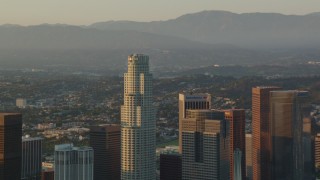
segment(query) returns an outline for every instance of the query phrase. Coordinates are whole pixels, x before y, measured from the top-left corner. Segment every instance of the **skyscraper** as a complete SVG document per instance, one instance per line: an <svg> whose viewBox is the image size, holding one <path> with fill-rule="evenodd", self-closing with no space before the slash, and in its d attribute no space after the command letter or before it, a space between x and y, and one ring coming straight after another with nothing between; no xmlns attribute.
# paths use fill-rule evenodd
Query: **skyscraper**
<svg viewBox="0 0 320 180"><path fill-rule="evenodd" d="M180 154L161 154L160 157L160 180L181 180L182 172L182 158Z"/></svg>
<svg viewBox="0 0 320 180"><path fill-rule="evenodd" d="M246 134L246 174L247 180L252 180L252 134Z"/></svg>
<svg viewBox="0 0 320 180"><path fill-rule="evenodd" d="M57 180L93 180L93 149L90 147L75 147L74 148L72 144L63 144L59 145L55 145L54 159L54 179Z"/></svg>
<svg viewBox="0 0 320 180"><path fill-rule="evenodd" d="M90 145L94 151L94 180L102 180L107 178L110 180L119 180L121 176L120 177L121 172L120 161L120 150L121 129L120 125L112 124L108 125L95 126L90 128Z"/></svg>
<svg viewBox="0 0 320 180"><path fill-rule="evenodd" d="M237 149L242 152L240 158L241 156L241 162L240 160L241 165L238 167L241 167L241 173L240 173L242 177L241 179L245 180L246 178L246 159L245 154L246 150L245 137L245 110L241 109L231 109L229 110L225 110L225 118L228 122L229 120L230 127L230 131L229 129L230 135L230 151L229 149L230 155L230 180L234 180L234 162L234 154L236 149Z"/></svg>
<svg viewBox="0 0 320 180"><path fill-rule="evenodd" d="M272 175L271 180L299 180L304 179L304 153L302 145L303 145L303 113L302 108L305 102L306 97L308 96L308 92L302 91L291 90L289 91L270 91L270 103L271 135L271 156L272 164L271 169Z"/></svg>
<svg viewBox="0 0 320 180"><path fill-rule="evenodd" d="M41 180L54 180L54 171L52 170L44 170L43 172L42 170Z"/></svg>
<svg viewBox="0 0 320 180"><path fill-rule="evenodd" d="M211 95L206 93L201 94L185 93L180 93L179 96L179 153L182 153L182 121L186 116L186 110L191 109L211 109Z"/></svg>
<svg viewBox="0 0 320 180"><path fill-rule="evenodd" d="M315 151L314 149L315 156L314 154L315 158L315 165L316 167L320 167L320 132L315 138L315 147L314 145Z"/></svg>
<svg viewBox="0 0 320 180"><path fill-rule="evenodd" d="M211 110L187 110L186 117L182 122L182 171L182 179L185 180L208 180L207 179L224 180L230 179L230 175L229 138L229 128L228 121L225 121L224 112Z"/></svg>
<svg viewBox="0 0 320 180"><path fill-rule="evenodd" d="M306 116L303 120L303 146L302 144L303 149L304 167L304 179L315 179L315 173L314 152L314 147L315 141L314 143L315 138L312 134L312 121L310 118L306 118ZM309 111L305 111L303 112L307 112ZM306 107L308 107L307 104Z"/></svg>
<svg viewBox="0 0 320 180"><path fill-rule="evenodd" d="M121 180L147 180L156 179L156 155L155 151L156 140L155 136L156 134L155 111L153 107L152 94L152 76L149 70L149 57L141 54L133 54L128 57L128 72L124 74L124 103L121 108Z"/></svg>
<svg viewBox="0 0 320 180"><path fill-rule="evenodd" d="M233 180L244 180L242 176L242 153L240 149L236 148L234 151L233 160Z"/></svg>
<svg viewBox="0 0 320 180"><path fill-rule="evenodd" d="M256 87L252 89L252 153L253 175L253 180L270 180L271 171L270 167L271 167L271 136L271 131L270 127L271 125L269 116L270 110L270 91L281 89L277 87L263 86L259 86L261 87Z"/></svg>
<svg viewBox="0 0 320 180"><path fill-rule="evenodd" d="M29 179L36 180L41 180L42 162L42 141L43 139L38 137L32 138L28 136L24 136L23 138L22 136L22 166L21 179L24 180L31 180Z"/></svg>
<svg viewBox="0 0 320 180"><path fill-rule="evenodd" d="M21 157L22 153L21 151L22 141L21 136L22 138L22 115L13 113L0 113L0 180L21 180Z"/></svg>

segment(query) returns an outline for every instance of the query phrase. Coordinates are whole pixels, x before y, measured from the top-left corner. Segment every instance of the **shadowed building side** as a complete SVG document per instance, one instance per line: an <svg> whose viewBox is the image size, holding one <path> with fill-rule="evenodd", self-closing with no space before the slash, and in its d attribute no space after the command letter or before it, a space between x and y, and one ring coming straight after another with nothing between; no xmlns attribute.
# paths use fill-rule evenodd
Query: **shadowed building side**
<svg viewBox="0 0 320 180"><path fill-rule="evenodd" d="M304 106L306 97L308 96L308 92L304 91L289 90L287 91L270 91L270 110L272 143L271 144L272 148L271 155L272 162L271 171L272 175L271 179L276 180L299 180L304 179L304 161L305 153L303 149L303 106Z"/></svg>
<svg viewBox="0 0 320 180"><path fill-rule="evenodd" d="M120 153L121 149L120 145L121 135L121 125L111 124L109 125L94 126L90 128L90 145L94 151L94 180L104 180L107 176L109 180L120 180L121 169L120 164L121 164Z"/></svg>
<svg viewBox="0 0 320 180"><path fill-rule="evenodd" d="M246 174L247 180L252 180L252 134L246 134Z"/></svg>
<svg viewBox="0 0 320 180"><path fill-rule="evenodd" d="M181 180L182 178L182 159L181 155L177 154L161 154L160 157L160 180Z"/></svg>
<svg viewBox="0 0 320 180"><path fill-rule="evenodd" d="M22 114L6 113L0 113L0 180L21 180L21 171L22 151Z"/></svg>
<svg viewBox="0 0 320 180"><path fill-rule="evenodd" d="M24 136L22 139L22 166L21 179L24 180L31 180L29 179L35 180L39 180L41 179L42 165L42 143L43 139L38 137L34 137Z"/></svg>
<svg viewBox="0 0 320 180"><path fill-rule="evenodd" d="M54 180L54 171L52 170L44 170L43 172L42 170L41 180Z"/></svg>
<svg viewBox="0 0 320 180"><path fill-rule="evenodd" d="M312 126L311 119L309 118L304 118L303 121L303 144L304 162L304 179L315 179L315 171L314 154L314 150L315 138L312 134ZM303 111L306 112L310 112L310 110L306 110L310 107L306 106L307 109Z"/></svg>

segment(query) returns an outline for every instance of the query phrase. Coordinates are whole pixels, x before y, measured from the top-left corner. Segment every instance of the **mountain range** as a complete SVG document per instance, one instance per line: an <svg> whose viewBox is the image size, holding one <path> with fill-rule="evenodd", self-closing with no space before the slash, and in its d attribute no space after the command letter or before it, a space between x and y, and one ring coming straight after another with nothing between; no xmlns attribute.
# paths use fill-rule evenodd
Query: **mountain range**
<svg viewBox="0 0 320 180"><path fill-rule="evenodd" d="M131 53L145 53L151 56L153 68L161 70L176 70L209 66L215 64L225 65L232 64L248 64L294 62L301 60L315 59L320 58L319 46L320 42L320 13L314 13L306 15L287 15L271 13L249 13L239 14L223 11L204 11L197 13L184 15L175 19L164 21L143 22L123 21L114 21L100 22L85 26L78 26L58 24L54 25L46 24L33 26L5 25L0 26L0 61L2 66L15 67L51 67L56 65L85 68L91 67L121 71L125 68L126 56Z"/></svg>
<svg viewBox="0 0 320 180"><path fill-rule="evenodd" d="M106 30L132 30L140 32L145 32L170 36L179 37L200 42L214 44L232 44L240 47L255 48L259 47L264 48L288 48L313 47L320 44L320 13L313 13L305 15L286 15L274 13L250 13L238 14L225 11L205 11L197 13L184 15L175 19L165 21L143 22L121 21L112 21L95 23L88 27Z"/></svg>

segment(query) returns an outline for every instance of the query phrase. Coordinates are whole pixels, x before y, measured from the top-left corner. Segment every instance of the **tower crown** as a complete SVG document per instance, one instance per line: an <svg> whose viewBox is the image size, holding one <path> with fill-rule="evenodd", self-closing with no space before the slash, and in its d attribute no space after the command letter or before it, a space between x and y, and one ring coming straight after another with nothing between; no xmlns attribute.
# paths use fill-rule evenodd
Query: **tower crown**
<svg viewBox="0 0 320 180"><path fill-rule="evenodd" d="M128 62L129 66L131 64L144 64L148 65L149 61L149 56L147 56L143 54L132 54L128 56Z"/></svg>

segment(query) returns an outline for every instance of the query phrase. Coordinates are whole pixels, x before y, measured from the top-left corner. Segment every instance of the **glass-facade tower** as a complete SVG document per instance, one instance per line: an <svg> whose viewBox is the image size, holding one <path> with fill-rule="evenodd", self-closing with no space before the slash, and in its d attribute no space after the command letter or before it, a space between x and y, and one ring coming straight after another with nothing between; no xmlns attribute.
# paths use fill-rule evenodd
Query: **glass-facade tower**
<svg viewBox="0 0 320 180"><path fill-rule="evenodd" d="M304 162L303 139L303 110L302 110L305 100L309 92L303 91L289 90L291 91L270 91L270 100L271 138L271 160L272 158L271 175L272 175L271 179L276 180L299 180L304 179Z"/></svg>
<svg viewBox="0 0 320 180"><path fill-rule="evenodd" d="M93 180L93 149L90 147L75 147L74 148L72 144L63 144L59 145L55 145L54 160L54 179L57 180Z"/></svg>
<svg viewBox="0 0 320 180"><path fill-rule="evenodd" d="M21 180L21 158L22 154L21 150L22 144L22 115L17 113L0 113L0 180Z"/></svg>

